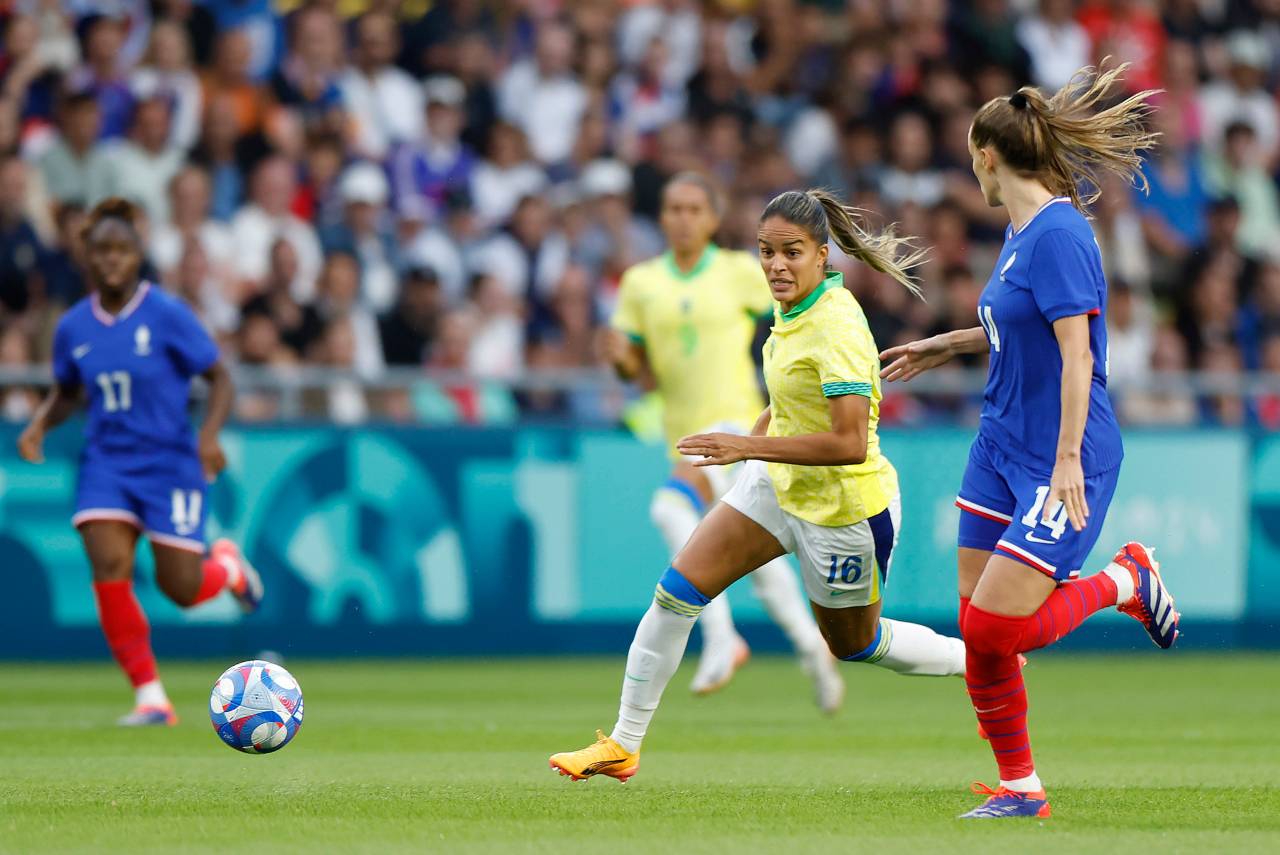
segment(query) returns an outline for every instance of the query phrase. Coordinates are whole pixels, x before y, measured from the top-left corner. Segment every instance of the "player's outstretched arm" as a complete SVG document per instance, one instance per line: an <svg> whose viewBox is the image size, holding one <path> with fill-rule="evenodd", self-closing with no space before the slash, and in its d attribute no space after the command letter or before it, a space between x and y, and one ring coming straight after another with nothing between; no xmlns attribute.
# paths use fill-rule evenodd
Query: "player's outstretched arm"
<svg viewBox="0 0 1280 855"><path fill-rule="evenodd" d="M226 467L226 460L219 441L219 434L229 417L234 399L234 384L229 372L219 359L203 375L209 386L207 411L198 435L198 452L208 481L212 481Z"/></svg>
<svg viewBox="0 0 1280 855"><path fill-rule="evenodd" d="M832 421L832 431L792 436L743 436L720 433L694 435L680 440L676 448L683 454L702 458L694 462L695 466L723 465L749 459L797 465L828 466L857 464L865 461L867 452L870 399L861 395L846 395L827 399Z"/></svg>
<svg viewBox="0 0 1280 855"><path fill-rule="evenodd" d="M981 326L947 333L889 348L880 353L880 361L884 366L879 374L881 378L888 381L900 380L904 382L931 368L944 364L956 355L967 353L980 353L986 351L989 346L986 334Z"/></svg>
<svg viewBox="0 0 1280 855"><path fill-rule="evenodd" d="M36 463L44 463L43 442L45 434L62 423L78 409L80 396L80 387L74 384L66 385L55 383L37 409L30 422L19 437L17 444L20 456L29 462Z"/></svg>

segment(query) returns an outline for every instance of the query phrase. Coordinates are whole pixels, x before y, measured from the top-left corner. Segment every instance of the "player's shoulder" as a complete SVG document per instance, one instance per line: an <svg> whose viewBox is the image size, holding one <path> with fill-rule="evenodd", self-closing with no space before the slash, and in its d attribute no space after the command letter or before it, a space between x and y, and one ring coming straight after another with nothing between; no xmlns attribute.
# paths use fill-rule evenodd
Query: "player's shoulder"
<svg viewBox="0 0 1280 855"><path fill-rule="evenodd" d="M67 331L79 331L87 328L94 323L93 311L91 303L91 297L85 296L64 311L56 324L55 333L63 333Z"/></svg>
<svg viewBox="0 0 1280 855"><path fill-rule="evenodd" d="M1023 235L1028 243L1037 244L1046 236L1051 236L1050 242L1066 239L1078 240L1090 245L1094 243L1094 233L1087 217L1067 199L1060 199L1050 203L1028 224Z"/></svg>
<svg viewBox="0 0 1280 855"><path fill-rule="evenodd" d="M629 267L623 272L620 282L620 288L639 289L648 287L663 276L665 271L665 257L661 255L635 264Z"/></svg>
<svg viewBox="0 0 1280 855"><path fill-rule="evenodd" d="M185 319L196 316L194 312L185 301L154 283L148 283L148 291L139 307L139 312L145 315L164 318L180 318Z"/></svg>

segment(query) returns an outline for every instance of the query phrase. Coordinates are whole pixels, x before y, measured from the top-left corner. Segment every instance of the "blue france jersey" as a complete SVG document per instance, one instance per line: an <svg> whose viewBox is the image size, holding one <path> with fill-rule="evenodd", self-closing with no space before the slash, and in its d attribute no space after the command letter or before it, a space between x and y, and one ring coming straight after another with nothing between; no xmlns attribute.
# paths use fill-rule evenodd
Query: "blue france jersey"
<svg viewBox="0 0 1280 855"><path fill-rule="evenodd" d="M194 452L194 437L187 411L191 378L211 368L219 357L217 346L189 308L174 297L144 282L126 307L115 317L102 310L95 294L81 300L65 313L56 327L53 345L53 372L59 384L84 386L87 391L90 412L86 429L87 450L127 456L150 456L156 452Z"/></svg>
<svg viewBox="0 0 1280 855"><path fill-rule="evenodd" d="M1108 352L1105 319L1107 293L1099 246L1085 217L1064 196L1051 200L1016 233L1009 227L1001 254L979 301L979 319L989 338L990 364L979 431L1028 464L1050 472L1055 461L1061 415L1061 354L1052 323L1066 316L1088 315L1093 367L1093 379L1081 453L1083 472L1091 476L1118 467L1123 455L1119 427L1106 390Z"/></svg>

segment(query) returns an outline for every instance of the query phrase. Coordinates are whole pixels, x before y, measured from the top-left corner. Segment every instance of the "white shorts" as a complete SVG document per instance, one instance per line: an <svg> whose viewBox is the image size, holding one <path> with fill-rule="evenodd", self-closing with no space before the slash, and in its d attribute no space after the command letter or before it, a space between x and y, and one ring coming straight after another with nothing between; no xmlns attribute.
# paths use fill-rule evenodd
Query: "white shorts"
<svg viewBox="0 0 1280 855"><path fill-rule="evenodd" d="M900 525L900 501L897 495L892 498L889 508L874 517L846 526L831 527L818 525L799 518L781 509L766 463L755 459L745 463L734 484L722 500L770 532L787 551L797 556L805 589L811 601L826 608L841 608L870 605L880 600L887 577Z"/></svg>
<svg viewBox="0 0 1280 855"><path fill-rule="evenodd" d="M736 463L728 465L720 465L701 467L700 471L704 474L708 481L714 499L721 499L732 487L740 471L743 467L744 463ZM750 432L750 428L735 422L721 422L705 428L701 433L725 433L741 436L747 436ZM683 459L694 462L702 458L698 456L685 455Z"/></svg>

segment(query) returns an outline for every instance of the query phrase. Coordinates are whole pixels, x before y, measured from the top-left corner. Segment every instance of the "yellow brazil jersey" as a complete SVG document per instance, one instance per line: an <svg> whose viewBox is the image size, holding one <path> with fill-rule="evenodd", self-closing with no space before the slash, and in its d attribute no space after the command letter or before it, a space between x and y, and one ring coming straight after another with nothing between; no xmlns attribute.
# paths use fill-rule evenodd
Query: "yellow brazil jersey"
<svg viewBox="0 0 1280 855"><path fill-rule="evenodd" d="M703 431L721 422L733 422L749 429L765 406L750 351L758 317L768 311L773 300L758 260L751 254L721 249L711 244L688 274L677 269L670 252L629 268L622 277L613 326L644 345L663 403L663 425L671 456L678 457L674 445L681 437Z"/></svg>
<svg viewBox="0 0 1280 855"><path fill-rule="evenodd" d="M877 429L881 393L878 352L861 306L843 286L842 273L830 273L811 295L785 314L777 307L771 336L765 344L765 376L772 408L769 436L791 436L831 431L832 425L827 398L850 394L864 395L870 399L867 456L862 464L824 467L769 463L769 470L782 510L820 526L848 526L884 511L897 491L897 474L888 460L880 453Z"/></svg>

